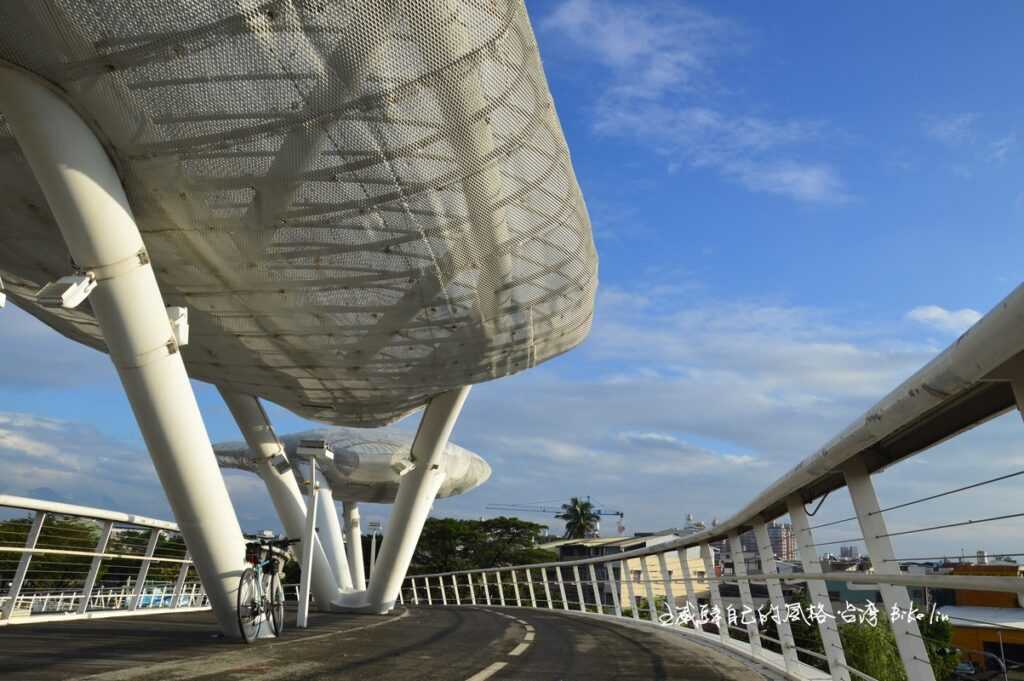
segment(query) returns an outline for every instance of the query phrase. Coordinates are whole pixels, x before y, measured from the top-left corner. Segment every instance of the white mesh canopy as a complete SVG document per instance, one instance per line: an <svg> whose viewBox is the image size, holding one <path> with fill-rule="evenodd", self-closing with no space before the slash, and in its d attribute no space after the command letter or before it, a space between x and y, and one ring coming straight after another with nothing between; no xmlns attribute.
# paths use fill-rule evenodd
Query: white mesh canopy
<svg viewBox="0 0 1024 681"><path fill-rule="evenodd" d="M518 0L288 1L210 0L8 0L0 3L0 56L56 84L100 135L120 171L167 304L188 306L192 340L183 353L191 376L272 400L308 417L338 424L377 425L392 421L442 391L524 370L578 344L590 329L597 268L590 227L524 7ZM12 301L78 341L103 349L104 343L88 308L53 313L34 304L35 290L72 269L49 210L8 130L0 129L0 271Z"/></svg>
<svg viewBox="0 0 1024 681"><path fill-rule="evenodd" d="M295 453L300 440L324 440L334 454L333 465L322 466L321 470L330 485L336 499L352 501L394 503L401 477L398 470L411 463L412 434L392 428L377 429L370 431L360 429L328 428L287 435L280 439L289 458L293 472L300 481L308 477L306 464ZM437 494L440 498L459 495L486 482L491 474L491 467L477 454L449 442L445 447L439 464L445 476ZM214 445L219 466L257 472L254 455L245 443L231 442Z"/></svg>

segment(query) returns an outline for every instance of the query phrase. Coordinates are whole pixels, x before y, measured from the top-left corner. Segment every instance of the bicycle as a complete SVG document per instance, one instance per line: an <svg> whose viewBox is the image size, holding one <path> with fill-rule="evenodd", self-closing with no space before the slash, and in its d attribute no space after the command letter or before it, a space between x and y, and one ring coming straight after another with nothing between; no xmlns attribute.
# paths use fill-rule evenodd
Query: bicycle
<svg viewBox="0 0 1024 681"><path fill-rule="evenodd" d="M246 543L245 554L245 562L252 566L245 569L240 580L237 595L237 609L240 634L245 643L251 643L258 638L264 621L269 621L275 636L280 636L284 626L284 609L285 599L279 576L284 556L289 545L297 543L298 539L277 540L261 538Z"/></svg>

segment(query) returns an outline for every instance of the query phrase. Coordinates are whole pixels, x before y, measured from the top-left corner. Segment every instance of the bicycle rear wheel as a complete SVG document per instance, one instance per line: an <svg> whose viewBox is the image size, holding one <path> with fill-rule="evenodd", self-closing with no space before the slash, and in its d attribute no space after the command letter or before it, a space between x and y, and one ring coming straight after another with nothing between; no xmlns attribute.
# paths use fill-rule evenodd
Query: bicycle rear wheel
<svg viewBox="0 0 1024 681"><path fill-rule="evenodd" d="M284 627L284 618L285 614L284 610L285 602L284 591L276 571L265 576L265 595L267 599L267 609L269 612L270 623L275 636L280 636Z"/></svg>
<svg viewBox="0 0 1024 681"><path fill-rule="evenodd" d="M247 568L243 573L239 583L237 595L237 609L239 625L239 631L242 639L247 643L253 642L259 635L261 624L261 595L255 572L252 568Z"/></svg>

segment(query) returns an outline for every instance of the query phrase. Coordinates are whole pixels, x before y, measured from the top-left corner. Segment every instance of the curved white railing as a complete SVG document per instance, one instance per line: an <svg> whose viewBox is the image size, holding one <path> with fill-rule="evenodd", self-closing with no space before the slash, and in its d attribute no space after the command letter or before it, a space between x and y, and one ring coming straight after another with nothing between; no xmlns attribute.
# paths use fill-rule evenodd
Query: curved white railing
<svg viewBox="0 0 1024 681"><path fill-rule="evenodd" d="M0 494L0 509L5 509L6 520L0 521L0 583L7 588L0 596L0 625L45 621L108 617L150 613L156 610L204 610L210 607L176 523L101 509ZM160 579L155 572L174 572L174 580Z"/></svg>
<svg viewBox="0 0 1024 681"><path fill-rule="evenodd" d="M832 605L825 582L878 587L886 613L903 613L891 626L908 681L934 681L935 677L917 616L935 618L936 611L915 614L907 587L1023 593L1024 583L1020 576L903 573L892 545L892 537L1024 517L1024 509L1016 508L995 516L965 519L898 532L887 531L885 512L935 500L1022 475L1024 470L943 491L886 508L880 507L871 476L889 466L1012 409L1024 409L1024 286L1020 286L941 354L881 400L844 431L776 481L730 518L704 531L629 551L570 561L411 576L403 583L402 598L406 604L538 607L630 619L642 618L740 653L798 680L870 678L847 665L839 628L845 618ZM768 637L750 586L765 584L767 592L760 609L781 613L792 612L795 604L785 600L783 586L803 582L814 611L826 654L796 647L786 616L773 623L779 638ZM873 569L863 572L823 572L815 549L837 542L815 543L813 529L856 520ZM769 535L769 522L788 514L800 556L799 572L788 574L779 568ZM805 506L845 486L855 514L834 523L811 526ZM736 560L731 573L722 574L713 555L727 543L731 555L743 555L741 534L755 534L760 574L748 574L746 560ZM742 613L747 608L755 616L715 625L686 614L727 612L719 586L735 583L739 595L734 600ZM965 658L980 659L984 651L959 650ZM819 659L827 664L828 673L807 665Z"/></svg>

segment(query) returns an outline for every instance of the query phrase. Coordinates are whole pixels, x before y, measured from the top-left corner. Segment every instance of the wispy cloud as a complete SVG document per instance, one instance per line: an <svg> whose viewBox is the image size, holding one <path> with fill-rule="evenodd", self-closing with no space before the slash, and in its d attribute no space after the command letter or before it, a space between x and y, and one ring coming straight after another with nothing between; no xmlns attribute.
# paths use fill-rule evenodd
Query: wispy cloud
<svg viewBox="0 0 1024 681"><path fill-rule="evenodd" d="M968 112L962 113L938 116L927 116L922 123L923 130L927 136L944 144L952 146L964 144L974 141L976 134L975 125L980 117L979 113Z"/></svg>
<svg viewBox="0 0 1024 681"><path fill-rule="evenodd" d="M962 333L979 320L982 315L978 311L967 308L956 310L949 310L937 305L927 305L913 308L906 315L907 319L921 323L941 331L953 333Z"/></svg>
<svg viewBox="0 0 1024 681"><path fill-rule="evenodd" d="M731 113L713 105L713 93L719 89L713 64L742 36L742 30L733 23L680 4L653 3L642 6L624 6L605 0L566 0L542 22L543 29L561 32L583 53L591 56L611 72L611 83L599 93L594 109L594 130L601 135L635 138L669 159L666 164L671 173L684 166L710 169L754 192L780 195L802 202L840 202L849 197L839 172L826 162L802 160L795 154L801 147L819 140L825 127L820 121L772 119L743 113Z"/></svg>
<svg viewBox="0 0 1024 681"><path fill-rule="evenodd" d="M1017 142L1017 137L1015 132L1011 132L1005 136L990 143L990 156L993 161L1001 161L1005 160L1016 146Z"/></svg>

